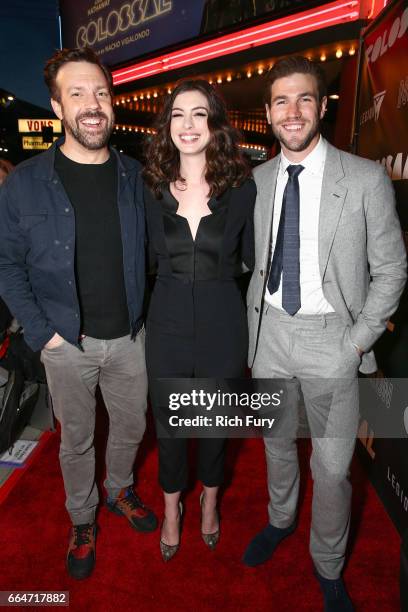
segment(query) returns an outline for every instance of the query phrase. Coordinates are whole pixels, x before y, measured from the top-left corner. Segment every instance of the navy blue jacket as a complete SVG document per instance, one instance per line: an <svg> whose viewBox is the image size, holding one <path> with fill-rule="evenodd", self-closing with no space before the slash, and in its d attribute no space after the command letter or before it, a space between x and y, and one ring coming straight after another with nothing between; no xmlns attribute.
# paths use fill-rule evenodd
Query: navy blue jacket
<svg viewBox="0 0 408 612"><path fill-rule="evenodd" d="M56 332L69 342L78 346L81 324L74 268L75 244L75 218L73 208L54 168L55 149L64 141L60 139L45 152L20 164L9 176L0 192L0 294L15 317L23 327L26 341L34 351L41 350ZM142 183L139 162L121 154L112 148L111 153L117 157L118 179L118 202L123 250L124 275L130 324L130 333L133 338L142 325L142 314L145 280L145 256L144 252L145 228Z"/></svg>

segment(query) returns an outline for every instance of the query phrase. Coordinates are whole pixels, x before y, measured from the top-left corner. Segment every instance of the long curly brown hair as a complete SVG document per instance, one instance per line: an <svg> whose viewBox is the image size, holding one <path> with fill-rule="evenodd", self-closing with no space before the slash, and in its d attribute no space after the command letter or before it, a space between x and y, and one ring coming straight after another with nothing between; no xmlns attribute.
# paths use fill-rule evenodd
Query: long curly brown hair
<svg viewBox="0 0 408 612"><path fill-rule="evenodd" d="M239 133L230 125L225 104L219 93L204 79L182 80L167 98L155 124L157 132L147 146L146 153L146 163L143 175L146 183L154 193L157 198L161 198L163 190L172 182L186 183L180 173L180 161L179 152L171 139L170 130L171 115L175 99L179 94L190 91L198 91L204 95L208 102L208 126L210 133L210 139L206 151L206 166L205 179L210 188L210 196L218 197L228 188L240 185L251 173L251 168L238 147Z"/></svg>

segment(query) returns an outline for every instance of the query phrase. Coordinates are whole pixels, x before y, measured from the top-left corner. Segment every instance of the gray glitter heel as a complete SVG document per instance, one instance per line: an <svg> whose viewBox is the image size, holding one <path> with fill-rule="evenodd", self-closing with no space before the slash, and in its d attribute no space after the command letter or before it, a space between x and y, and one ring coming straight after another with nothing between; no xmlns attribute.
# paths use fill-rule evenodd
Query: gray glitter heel
<svg viewBox="0 0 408 612"><path fill-rule="evenodd" d="M160 549L163 560L167 562L171 560L180 548L180 540L178 544L172 545L167 544L160 539ZM183 512L183 507L182 502L179 502L179 540L181 536L181 524Z"/></svg>

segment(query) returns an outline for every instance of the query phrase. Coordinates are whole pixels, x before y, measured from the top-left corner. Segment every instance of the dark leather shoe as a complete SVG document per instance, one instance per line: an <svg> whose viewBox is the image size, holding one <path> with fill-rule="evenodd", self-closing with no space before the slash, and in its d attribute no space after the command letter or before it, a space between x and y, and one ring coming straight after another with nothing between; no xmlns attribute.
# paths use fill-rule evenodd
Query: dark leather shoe
<svg viewBox="0 0 408 612"><path fill-rule="evenodd" d="M150 532L155 530L158 524L156 516L150 509L145 506L139 497L134 491L132 486L130 486L121 490L118 497L115 499L107 498L106 505L109 510L118 515L126 517L133 528L141 532Z"/></svg>
<svg viewBox="0 0 408 612"><path fill-rule="evenodd" d="M295 524L283 529L275 527L269 524L269 525L255 536L249 544L245 552L242 560L245 565L252 567L259 565L267 561L272 555L278 545L282 540L293 532L295 528Z"/></svg>
<svg viewBox="0 0 408 612"><path fill-rule="evenodd" d="M320 585L323 594L324 602L324 612L354 612L354 608L351 600L347 592L342 578L336 579L328 579L321 576L316 571L315 573Z"/></svg>
<svg viewBox="0 0 408 612"><path fill-rule="evenodd" d="M94 524L74 525L70 531L70 537L66 563L68 572L70 576L76 579L83 579L89 577L93 570L95 565L95 553L96 525Z"/></svg>

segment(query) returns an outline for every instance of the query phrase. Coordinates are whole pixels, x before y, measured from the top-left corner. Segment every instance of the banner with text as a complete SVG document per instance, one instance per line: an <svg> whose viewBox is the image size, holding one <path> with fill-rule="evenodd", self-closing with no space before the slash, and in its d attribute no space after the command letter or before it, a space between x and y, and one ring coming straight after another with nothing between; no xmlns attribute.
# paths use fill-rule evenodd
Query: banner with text
<svg viewBox="0 0 408 612"><path fill-rule="evenodd" d="M404 0L400 0L393 5L391 9L378 19L377 26L369 31L363 41L363 58L360 79L360 94L358 107L357 124L358 139L357 144L357 154L374 160L384 165L393 181L396 193L398 210L403 228L408 231L408 9Z"/></svg>
<svg viewBox="0 0 408 612"><path fill-rule="evenodd" d="M373 159L384 166L392 180L396 194L397 208L406 240L408 235L408 9L404 0L395 0L378 18L363 37L363 52L360 70L360 94L357 108L356 125L358 136L356 153L362 156ZM385 440L383 434L374 421L368 420L361 425L360 438L366 450L362 454L369 469L371 479L389 513L402 535L408 527L408 456L406 439ZM398 310L388 325L387 330L376 344L375 349L379 369L378 389L392 389L392 377L408 380L408 292L406 288ZM399 419L403 419L408 432L408 409L406 395L396 399L391 392L390 408L378 406L383 416L393 410Z"/></svg>
<svg viewBox="0 0 408 612"><path fill-rule="evenodd" d="M175 0L98 0L61 0L60 5L63 41L64 47L78 47L91 46L101 57L102 61L108 65L116 64L196 36L199 34L205 0L195 0L191 2Z"/></svg>

